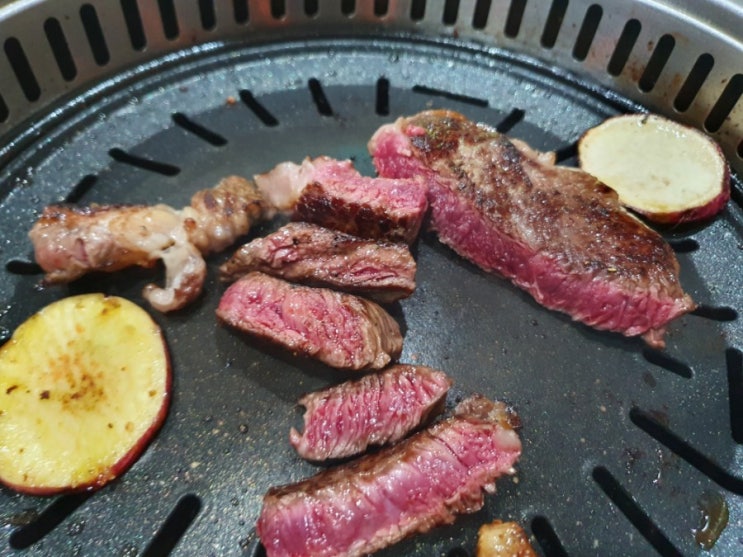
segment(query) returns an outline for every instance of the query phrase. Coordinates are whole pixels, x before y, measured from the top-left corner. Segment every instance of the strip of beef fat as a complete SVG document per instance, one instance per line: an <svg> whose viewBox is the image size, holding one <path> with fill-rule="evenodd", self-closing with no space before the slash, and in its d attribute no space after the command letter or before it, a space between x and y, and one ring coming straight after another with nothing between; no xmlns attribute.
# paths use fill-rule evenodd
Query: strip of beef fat
<svg viewBox="0 0 743 557"><path fill-rule="evenodd" d="M315 358L334 368L355 370L381 369L401 355L402 337L398 324L385 310L375 303L356 296L327 289L298 285L258 272L246 275L228 287L221 299L216 314L223 322L242 331L282 346L297 354Z"/></svg>
<svg viewBox="0 0 743 557"><path fill-rule="evenodd" d="M514 465L521 453L521 443L512 425L515 418L502 403L489 401L483 397L474 397L461 402L453 416L377 453L361 457L348 464L329 469L298 483L270 489L265 496L256 531L269 557L306 557L363 556L397 542L414 533L426 532L435 526L452 523L458 514L475 512L484 505L484 491L494 493L496 479L502 475L514 473Z"/></svg>
<svg viewBox="0 0 743 557"><path fill-rule="evenodd" d="M368 374L358 380L348 381L321 391L310 393L300 399L299 403L306 408L303 434L292 428L290 432L290 443L303 458L314 461L342 458L362 454L369 446L380 446L398 441L420 425L427 422L443 410L446 396L452 381L442 372L427 367L400 364L387 368L384 372Z"/></svg>
<svg viewBox="0 0 743 557"><path fill-rule="evenodd" d="M490 127L467 120L462 114L446 111L427 111L379 128L368 145L381 175L395 177L424 176L428 187L432 224L442 242L484 269L499 274L530 293L542 306L561 311L595 328L644 338L652 347L663 348L666 323L696 307L679 283L679 265L674 253L661 236L623 209L613 191L582 170L555 166L522 143L514 143Z"/></svg>
<svg viewBox="0 0 743 557"><path fill-rule="evenodd" d="M425 185L415 177L399 179L364 177L357 171L349 160L340 161L327 157L319 157L315 159L305 159L300 166L290 162L279 163L273 170L255 177L256 183L268 200L279 210L291 212L293 220L309 222L357 236L367 238L412 243L417 236L427 209Z"/></svg>
<svg viewBox="0 0 743 557"><path fill-rule="evenodd" d="M202 255L222 250L248 231L252 224L263 216L266 205L254 184L242 178L232 176L221 180L214 188L198 191L192 198L190 206L177 210L162 204L147 206L96 205L88 207L53 205L46 208L29 233L35 252L36 261L46 273L44 281L48 284L71 282L90 272L114 272L130 266L153 267L159 259L164 263L166 273L165 288L149 283L142 294L153 307L161 311L172 311L183 307L200 295L206 274L206 266Z"/></svg>
<svg viewBox="0 0 743 557"><path fill-rule="evenodd" d="M226 262L220 267L221 280L231 282L252 271L259 271L295 282L338 289L366 296L380 302L388 303L410 296L415 288L416 264L407 245L400 242L384 242L364 239L308 223L292 222L266 237L258 238L244 245Z"/></svg>

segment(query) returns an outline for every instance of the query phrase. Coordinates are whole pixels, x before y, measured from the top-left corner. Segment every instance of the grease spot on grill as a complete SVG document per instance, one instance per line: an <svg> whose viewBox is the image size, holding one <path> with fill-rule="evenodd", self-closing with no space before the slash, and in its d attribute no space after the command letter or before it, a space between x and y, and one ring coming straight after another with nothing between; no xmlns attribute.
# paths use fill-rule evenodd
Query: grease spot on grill
<svg viewBox="0 0 743 557"><path fill-rule="evenodd" d="M694 531L695 540L700 547L708 551L712 549L728 524L729 516L729 511L727 503L724 497L719 493L710 491L706 491L700 497L697 503L701 513L700 527Z"/></svg>

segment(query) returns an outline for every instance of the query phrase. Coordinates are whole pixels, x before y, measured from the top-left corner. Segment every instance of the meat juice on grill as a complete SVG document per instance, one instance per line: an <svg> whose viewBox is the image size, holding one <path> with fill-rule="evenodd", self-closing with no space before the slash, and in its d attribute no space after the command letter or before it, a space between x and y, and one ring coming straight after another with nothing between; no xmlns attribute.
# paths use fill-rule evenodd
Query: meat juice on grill
<svg viewBox="0 0 743 557"><path fill-rule="evenodd" d="M29 232L37 262L45 272L45 283L52 284L71 282L90 272L114 272L130 266L153 267L159 259L164 263L166 274L165 288L149 283L142 294L153 307L161 311L179 310L200 295L206 275L206 265L202 256L223 249L248 232L253 223L262 218L267 207L260 193L252 182L235 176L222 179L214 188L199 191L192 197L190 206L177 210L163 204L151 205L96 205L88 207L61 205L48 206Z"/></svg>
<svg viewBox="0 0 743 557"><path fill-rule="evenodd" d="M348 381L324 390L307 394L299 400L299 404L305 407L304 428L301 434L293 427L290 432L290 443L303 458L314 461L343 458L362 454L369 446L380 446L397 442L414 429L427 422L443 410L446 396L452 381L442 372L428 367L401 364L390 367L379 373L368 374L358 380Z"/></svg>
<svg viewBox="0 0 743 557"><path fill-rule="evenodd" d="M295 354L315 358L334 368L356 370L381 369L398 358L402 350L402 336L397 322L380 306L373 302L356 296L327 289L298 285L258 272L251 272L228 287L220 300L216 313L221 321L242 331L285 347Z"/></svg>
<svg viewBox="0 0 743 557"><path fill-rule="evenodd" d="M412 534L426 532L438 525L451 524L458 514L475 512L484 505L484 492L494 492L496 478L514 472L514 466L521 453L521 442L514 429L515 417L502 403L476 396L459 403L453 416L377 453L361 457L347 464L328 469L300 482L270 489L265 495L256 530L268 557L326 557L339 556L354 557L368 554L395 543Z"/></svg>
<svg viewBox="0 0 743 557"><path fill-rule="evenodd" d="M292 220L309 222L365 238L412 243L417 236L427 209L425 186L415 177L400 179L363 177L348 160L340 161L327 157L319 157L315 159L305 159L300 166L286 161L278 165L271 171L255 177L257 185L271 203L280 210L292 212Z"/></svg>
<svg viewBox="0 0 743 557"><path fill-rule="evenodd" d="M230 282L252 271L259 271L291 281L316 286L328 287L363 295L380 302L389 303L410 296L415 289L416 263L407 244L399 242L384 242L363 239L308 223L292 222L266 237L258 238L240 247L232 257L220 267L220 276L223 281Z"/></svg>
<svg viewBox="0 0 743 557"><path fill-rule="evenodd" d="M425 176L428 191L431 224L442 242L482 268L508 278L547 308L559 310L592 327L644 338L652 347L663 348L666 324L696 307L679 284L679 263L667 241L620 206L616 193L580 169L556 166L520 142L515 144L495 130L451 111L426 111L379 128L368 144L379 174L391 177Z"/></svg>

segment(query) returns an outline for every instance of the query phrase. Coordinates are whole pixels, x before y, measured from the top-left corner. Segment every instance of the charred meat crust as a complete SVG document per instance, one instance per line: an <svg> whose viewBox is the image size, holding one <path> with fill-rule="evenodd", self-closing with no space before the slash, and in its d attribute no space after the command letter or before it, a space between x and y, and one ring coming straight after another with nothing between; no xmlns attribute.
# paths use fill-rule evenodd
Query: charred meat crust
<svg viewBox="0 0 743 557"><path fill-rule="evenodd" d="M441 241L484 269L505 277L530 293L540 304L563 312L595 328L619 332L628 336L642 335L651 346L664 347L663 332L668 322L696 307L690 297L683 292L678 278L679 266L674 253L662 237L621 207L615 193L583 171L553 165L548 158L514 143L490 127L472 122L451 111L427 111L380 128L369 143L379 173L389 177L424 176L428 187L431 222Z"/></svg>

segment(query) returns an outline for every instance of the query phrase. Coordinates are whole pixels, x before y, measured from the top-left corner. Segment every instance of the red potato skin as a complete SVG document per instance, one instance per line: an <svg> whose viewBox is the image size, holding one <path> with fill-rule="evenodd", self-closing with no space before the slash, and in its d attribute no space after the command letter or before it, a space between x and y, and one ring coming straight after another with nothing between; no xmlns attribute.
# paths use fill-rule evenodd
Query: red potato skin
<svg viewBox="0 0 743 557"><path fill-rule="evenodd" d="M703 205L691 207L685 210L664 213L649 211L644 211L638 208L625 205L626 208L640 215L651 222L668 225L698 222L708 220L720 213L725 207L731 196L730 175L730 167L724 153L719 145L715 142L714 146L721 160L725 161L724 173L722 181L722 188L720 192L717 196ZM587 130L580 138L578 144L579 144L590 130ZM582 168L579 156L578 166Z"/></svg>
<svg viewBox="0 0 743 557"><path fill-rule="evenodd" d="M166 346L167 369L165 392L161 406L151 425L123 457L109 468L106 473L101 473L89 482L74 486L40 487L34 487L6 482L0 478L0 483L16 492L27 495L48 497L58 495L97 491L115 479L123 475L139 458L160 429L167 416L172 396L172 367L171 358L162 331L159 331L160 339L164 346Z"/></svg>
<svg viewBox="0 0 743 557"><path fill-rule="evenodd" d="M666 213L643 212L634 208L630 208L650 221L661 224L677 224L699 222L711 219L718 214L724 209L730 198L731 194L729 165L726 164L722 190L716 197L709 202L701 206L693 207L686 210ZM721 151L718 147L721 156L724 156Z"/></svg>

